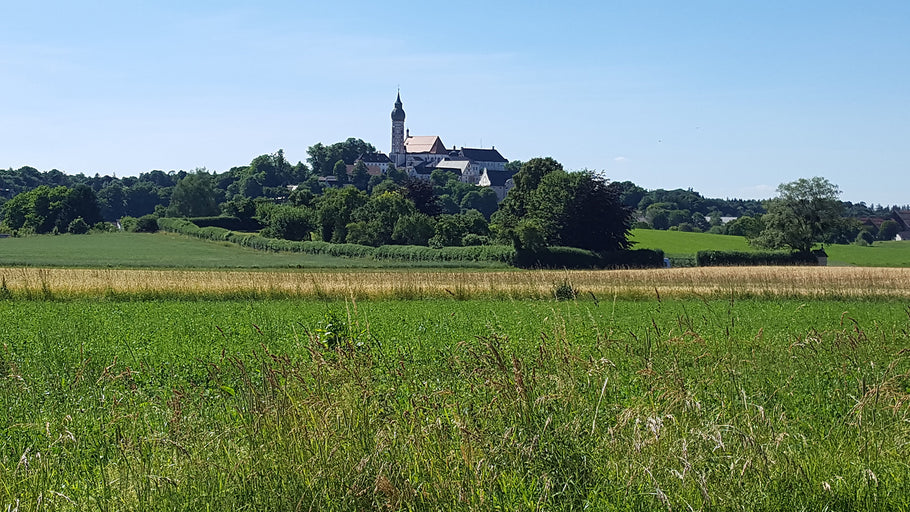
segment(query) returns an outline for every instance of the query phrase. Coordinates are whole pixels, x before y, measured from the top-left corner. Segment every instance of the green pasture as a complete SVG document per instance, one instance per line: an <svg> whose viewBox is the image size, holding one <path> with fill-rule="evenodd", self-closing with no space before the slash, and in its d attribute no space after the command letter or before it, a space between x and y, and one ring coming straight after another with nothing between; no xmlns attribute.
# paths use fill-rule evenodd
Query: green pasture
<svg viewBox="0 0 910 512"><path fill-rule="evenodd" d="M829 256L829 265L845 265L875 267L910 267L910 241L886 241L884 242L875 242L872 246L864 247L853 245L834 245L826 246L825 249Z"/></svg>
<svg viewBox="0 0 910 512"><path fill-rule="evenodd" d="M426 263L378 261L362 258L341 258L332 256L258 251L225 242L214 242L166 233L145 234L135 233L103 233L86 235L43 235L0 239L0 266L39 266L58 267L173 268L329 268L426 267L505 267L501 264L460 262L456 264L443 262Z"/></svg>
<svg viewBox="0 0 910 512"><path fill-rule="evenodd" d="M258 251L225 242L212 242L171 234L106 233L87 235L47 235L0 239L0 266L18 266L142 268L383 268L443 267L504 268L503 264L459 262L407 262L379 261L363 258L341 258L332 256ZM651 230L633 230L631 239L636 243L635 248L662 249L668 257L694 260L696 253L701 250L754 251L742 237L709 234ZM876 242L873 246L837 245L826 246L830 265L893 267L910 267L910 242Z"/></svg>
<svg viewBox="0 0 910 512"><path fill-rule="evenodd" d="M745 251L753 250L744 237L713 234L643 229L634 229L630 238L635 243L634 248L651 249L662 249L667 256L689 256L694 257L697 252L702 250Z"/></svg>
<svg viewBox="0 0 910 512"><path fill-rule="evenodd" d="M0 306L0 510L703 510L908 510L910 499L910 310L899 301L479 301L414 301L338 302L281 300L241 301L1 301Z"/></svg>
<svg viewBox="0 0 910 512"><path fill-rule="evenodd" d="M661 249L670 258L694 258L698 251L707 250L734 251L754 251L758 250L749 245L744 237L701 233L639 229L632 231L631 239L636 243L634 247L645 249ZM825 249L829 256L829 265L863 266L872 267L910 267L910 242L887 241L889 242L875 242L872 246L864 247L853 245L826 245Z"/></svg>

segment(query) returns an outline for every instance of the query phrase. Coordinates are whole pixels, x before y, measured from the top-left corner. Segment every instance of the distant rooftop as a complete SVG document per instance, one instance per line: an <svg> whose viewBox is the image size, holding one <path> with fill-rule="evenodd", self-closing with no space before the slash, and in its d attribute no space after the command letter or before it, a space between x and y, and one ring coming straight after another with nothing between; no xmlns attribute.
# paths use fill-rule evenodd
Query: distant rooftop
<svg viewBox="0 0 910 512"><path fill-rule="evenodd" d="M505 186L507 181L513 177L516 172L512 171L493 171L487 170L486 174L490 182L490 186L499 187Z"/></svg>
<svg viewBox="0 0 910 512"><path fill-rule="evenodd" d="M406 153L445 153L446 149L439 136L408 136L404 142Z"/></svg>
<svg viewBox="0 0 910 512"><path fill-rule="evenodd" d="M462 147L458 152L459 155L470 159L474 161L507 163L508 161L494 148L489 149L471 148Z"/></svg>
<svg viewBox="0 0 910 512"><path fill-rule="evenodd" d="M387 155L380 152L374 153L365 153L360 156L360 160L367 164L374 163L390 163L391 161Z"/></svg>
<svg viewBox="0 0 910 512"><path fill-rule="evenodd" d="M466 159L460 159L454 160L450 159L446 159L439 162L435 164L435 168L440 169L454 171L460 174L464 174L467 168L470 167L470 161Z"/></svg>

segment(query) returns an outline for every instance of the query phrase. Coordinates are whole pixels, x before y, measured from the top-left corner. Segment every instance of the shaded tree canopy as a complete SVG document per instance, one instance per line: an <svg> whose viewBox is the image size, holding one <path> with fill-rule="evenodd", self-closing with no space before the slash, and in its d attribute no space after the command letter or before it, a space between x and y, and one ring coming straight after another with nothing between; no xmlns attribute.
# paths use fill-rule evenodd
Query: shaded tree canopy
<svg viewBox="0 0 910 512"><path fill-rule="evenodd" d="M898 223L893 220L890 219L883 221L879 229L879 239L884 240L893 240L900 231L900 227Z"/></svg>
<svg viewBox="0 0 910 512"><path fill-rule="evenodd" d="M307 161L312 171L321 176L328 176L332 175L336 164L339 160L348 165L354 164L355 160L364 153L372 153L377 150L373 145L357 138L351 137L342 142L335 143L328 146L318 143L308 148L307 153L309 155Z"/></svg>
<svg viewBox="0 0 910 512"><path fill-rule="evenodd" d="M518 160L514 160L506 163L503 170L514 172L518 172L521 168L524 162Z"/></svg>
<svg viewBox="0 0 910 512"><path fill-rule="evenodd" d="M520 171L513 176L514 187L509 192L504 200L500 205L493 222L501 226L508 231L514 229L525 215L531 195L545 175L557 171L563 171L562 165L552 158L534 158L523 164Z"/></svg>
<svg viewBox="0 0 910 512"><path fill-rule="evenodd" d="M350 179L351 183L360 190L366 191L368 188L370 177L366 164L361 160L357 160L353 167Z"/></svg>
<svg viewBox="0 0 910 512"><path fill-rule="evenodd" d="M72 222L79 218L87 225L92 225L102 220L95 192L87 185L79 184L71 188L60 186L53 187L46 185L18 194L2 206L4 223L10 229L18 230L22 229L40 234L53 232L67 232Z"/></svg>
<svg viewBox="0 0 910 512"><path fill-rule="evenodd" d="M407 199L395 190L372 195L368 201L354 211L351 217L352 222L347 226L348 233L347 242L375 246L388 244L392 242L394 229L400 219L418 213L413 202Z"/></svg>
<svg viewBox="0 0 910 512"><path fill-rule="evenodd" d="M502 236L511 240L518 246L531 245L565 245L599 251L621 250L631 246L627 238L631 227L631 209L620 202L620 187L609 184L605 178L591 171L569 173L563 170L561 165L551 158L540 158L527 161L514 178L515 185L491 219Z"/></svg>
<svg viewBox="0 0 910 512"><path fill-rule="evenodd" d="M314 212L310 209L297 207L290 205L271 205L271 208L263 209L260 220L267 226L263 231L263 235L271 237L297 241L310 239L310 233L315 227L316 221Z"/></svg>
<svg viewBox="0 0 910 512"><path fill-rule="evenodd" d="M460 206L463 211L476 210L483 214L488 220L498 208L498 198L494 190L488 187L482 187L477 189L468 191L462 198L460 202Z"/></svg>
<svg viewBox="0 0 910 512"><path fill-rule="evenodd" d="M315 202L315 208L317 215L317 228L322 241L337 243L345 242L347 235L347 226L351 222L354 211L367 202L369 198L365 193L353 187L346 187L342 188L328 188Z"/></svg>
<svg viewBox="0 0 910 512"><path fill-rule="evenodd" d="M417 210L421 213L431 216L437 216L440 212L440 208L438 202L438 198L435 193L432 181L414 177L410 177L403 182L402 186L405 197L413 202ZM440 171L433 171L435 173Z"/></svg>
<svg viewBox="0 0 910 512"><path fill-rule="evenodd" d="M189 174L182 178L173 189L168 214L172 216L198 217L218 215L220 211L213 186L211 175L204 170L198 170L194 173Z"/></svg>

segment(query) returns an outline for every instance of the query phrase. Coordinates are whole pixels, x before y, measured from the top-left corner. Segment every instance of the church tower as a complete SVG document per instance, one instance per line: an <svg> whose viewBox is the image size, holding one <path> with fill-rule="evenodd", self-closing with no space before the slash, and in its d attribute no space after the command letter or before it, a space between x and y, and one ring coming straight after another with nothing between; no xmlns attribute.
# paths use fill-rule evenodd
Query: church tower
<svg viewBox="0 0 910 512"><path fill-rule="evenodd" d="M390 158L396 166L404 165L405 160L405 148L404 144L405 138L404 124L405 118L405 113L403 109L399 91L391 116L392 122L392 132Z"/></svg>

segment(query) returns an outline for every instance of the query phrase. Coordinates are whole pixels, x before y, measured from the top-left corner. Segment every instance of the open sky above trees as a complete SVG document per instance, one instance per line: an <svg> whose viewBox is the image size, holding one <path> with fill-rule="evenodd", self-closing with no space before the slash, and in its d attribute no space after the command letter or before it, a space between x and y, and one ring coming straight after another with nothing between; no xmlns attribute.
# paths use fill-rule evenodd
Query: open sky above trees
<svg viewBox="0 0 910 512"><path fill-rule="evenodd" d="M401 1L328 3L208 1L190 2L66 2L51 0L3 7L0 40L0 168L33 166L41 170L125 175L201 167L220 172L282 147L291 162L306 161L306 149L313 144L359 137L388 152L390 109L400 86L411 134L439 134L447 145L496 147L510 160L550 155L569 169L603 169L611 180L630 180L647 188L694 188L708 197L769 198L779 184L807 176L824 176L840 186L846 201L906 205L905 177L910 163L910 89L910 4L903 2L768 2L749 5L717 1L631 3L603 2L463 2L455 6L420 6Z"/></svg>

